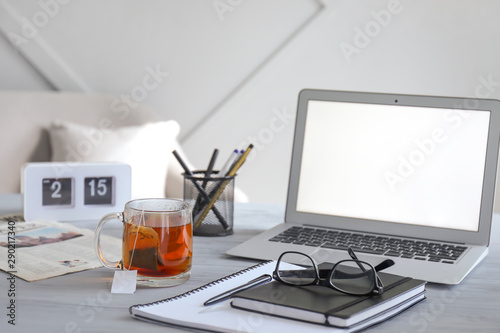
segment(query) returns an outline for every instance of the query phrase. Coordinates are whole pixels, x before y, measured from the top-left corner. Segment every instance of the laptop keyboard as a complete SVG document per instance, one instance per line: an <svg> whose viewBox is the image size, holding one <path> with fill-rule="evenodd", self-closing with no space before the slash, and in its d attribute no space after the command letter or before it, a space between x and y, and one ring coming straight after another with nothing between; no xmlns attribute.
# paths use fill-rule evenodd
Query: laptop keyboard
<svg viewBox="0 0 500 333"><path fill-rule="evenodd" d="M467 248L464 246L397 238L362 234L315 228L294 226L269 239L269 241L332 249L347 250L349 246L356 252L374 254L392 257L398 257L410 259L453 264Z"/></svg>

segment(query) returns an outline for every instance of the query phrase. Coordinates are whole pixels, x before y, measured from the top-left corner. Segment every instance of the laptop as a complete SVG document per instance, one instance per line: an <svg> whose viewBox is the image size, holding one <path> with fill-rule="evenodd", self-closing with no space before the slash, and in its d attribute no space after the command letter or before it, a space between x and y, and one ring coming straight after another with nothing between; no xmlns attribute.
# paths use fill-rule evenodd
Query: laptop
<svg viewBox="0 0 500 333"><path fill-rule="evenodd" d="M444 284L458 284L487 255L493 214L500 134L500 101L494 100L317 90L305 89L299 95L285 215L284 222L229 250L228 255L260 259L277 259L283 251L299 251L310 255L318 262L334 262L349 258L346 249L352 247L360 259L375 265L390 257L395 263L387 272Z"/></svg>

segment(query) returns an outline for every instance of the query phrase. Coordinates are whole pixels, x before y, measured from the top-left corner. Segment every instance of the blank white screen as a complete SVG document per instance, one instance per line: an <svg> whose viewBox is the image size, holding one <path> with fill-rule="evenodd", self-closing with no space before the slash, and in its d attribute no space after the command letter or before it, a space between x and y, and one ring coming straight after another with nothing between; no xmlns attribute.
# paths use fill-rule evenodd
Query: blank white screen
<svg viewBox="0 0 500 333"><path fill-rule="evenodd" d="M456 229L474 231L478 229L490 112L451 109L396 106L319 101L309 101L307 114L296 211Z"/></svg>

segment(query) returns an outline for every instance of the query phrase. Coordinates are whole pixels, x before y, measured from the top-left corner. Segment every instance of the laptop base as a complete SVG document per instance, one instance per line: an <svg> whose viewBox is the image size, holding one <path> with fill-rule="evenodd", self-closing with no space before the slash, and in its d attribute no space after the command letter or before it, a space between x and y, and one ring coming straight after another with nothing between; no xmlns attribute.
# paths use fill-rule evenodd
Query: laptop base
<svg viewBox="0 0 500 333"><path fill-rule="evenodd" d="M394 261L395 265L387 269L387 272L419 279L434 283L447 284L454 285L460 283L467 275L488 253L488 248L483 246L474 246L468 245L467 248L454 264L450 264L441 262L423 261L413 259L375 254L371 254L355 251L359 259L375 265L388 258ZM282 223L227 251L228 255L255 259L268 260L276 260L280 254L286 251L297 251L302 252L311 256L319 263L324 262L336 262L345 259L350 259L347 251L327 248L277 242L269 241L275 236L295 226L308 227L310 226L296 225L289 223ZM339 232L346 232L344 229ZM324 229L327 230L336 230L334 229Z"/></svg>

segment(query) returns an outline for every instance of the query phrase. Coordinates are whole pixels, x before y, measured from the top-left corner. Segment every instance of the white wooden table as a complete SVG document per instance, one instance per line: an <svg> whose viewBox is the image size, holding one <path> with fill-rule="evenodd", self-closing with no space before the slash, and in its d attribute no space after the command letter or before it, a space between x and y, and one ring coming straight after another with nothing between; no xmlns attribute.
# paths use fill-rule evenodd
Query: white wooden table
<svg viewBox="0 0 500 333"><path fill-rule="evenodd" d="M169 288L139 288L131 295L109 293L113 271L103 268L90 270L30 283L16 278L16 325L12 326L7 323L8 282L6 273L0 271L0 332L48 332L53 333L72 332L176 332L181 330L143 322L130 317L128 309L131 305L147 303L176 295L195 288L221 277L252 265L258 261L227 256L225 252L237 244L282 221L284 214L284 205L258 204L236 204L235 212L234 235L223 237L195 237L193 266L191 279L183 285ZM500 307L500 216L495 216L492 241L489 254L459 286L427 284L427 299L409 310L382 324L366 330L370 332L500 332L500 318L498 314ZM21 211L21 200L19 195L0 194L0 215ZM94 229L97 222L75 222L78 227ZM122 234L118 223L114 228L108 228L107 233L118 237Z"/></svg>

